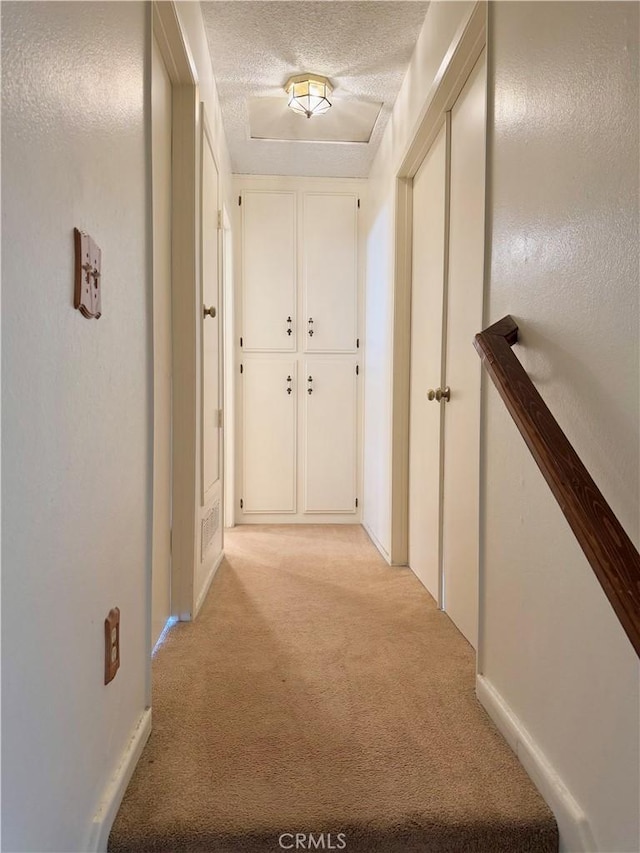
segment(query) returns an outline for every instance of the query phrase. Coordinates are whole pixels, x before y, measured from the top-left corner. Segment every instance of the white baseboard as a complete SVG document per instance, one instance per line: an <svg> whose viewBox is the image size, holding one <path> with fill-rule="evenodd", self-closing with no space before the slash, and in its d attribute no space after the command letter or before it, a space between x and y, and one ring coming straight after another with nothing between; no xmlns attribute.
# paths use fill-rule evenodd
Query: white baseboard
<svg viewBox="0 0 640 853"><path fill-rule="evenodd" d="M197 616L204 602L214 577L224 558L224 550L222 550L213 565L204 583L196 601L193 617L194 620Z"/></svg>
<svg viewBox="0 0 640 853"><path fill-rule="evenodd" d="M391 561L390 557L388 553L379 541L376 536L373 532L368 524L364 521L361 521L362 526L372 542L388 564L391 565Z"/></svg>
<svg viewBox="0 0 640 853"><path fill-rule="evenodd" d="M477 675L476 682L477 697L495 724L515 753L526 771L555 816L559 828L561 853L597 853L597 846L587 816L529 732L490 682L483 675Z"/></svg>
<svg viewBox="0 0 640 853"><path fill-rule="evenodd" d="M118 766L104 793L99 807L93 819L88 843L84 849L89 853L104 853L107 849L108 837L129 782L132 776L143 749L150 735L152 719L151 708L147 708L141 716L132 734Z"/></svg>
<svg viewBox="0 0 640 853"><path fill-rule="evenodd" d="M344 513L308 512L299 514L291 513L280 513L244 512L240 510L235 515L236 526L265 525L308 525L312 524L323 525L361 525L360 510Z"/></svg>

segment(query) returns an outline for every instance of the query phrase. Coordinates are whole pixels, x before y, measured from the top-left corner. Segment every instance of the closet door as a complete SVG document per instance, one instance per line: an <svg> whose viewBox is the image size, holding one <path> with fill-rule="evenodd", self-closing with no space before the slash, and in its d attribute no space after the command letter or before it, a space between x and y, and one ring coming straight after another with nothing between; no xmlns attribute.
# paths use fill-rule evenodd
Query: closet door
<svg viewBox="0 0 640 853"><path fill-rule="evenodd" d="M446 129L444 124L414 178L413 187L413 232L411 321L409 510L409 565L435 599L439 600L440 572L441 423L442 419L441 406L428 399L428 390L439 387L441 376L443 297L445 281L446 191Z"/></svg>
<svg viewBox="0 0 640 853"><path fill-rule="evenodd" d="M446 384L450 386L451 401L444 406L443 553L444 609L472 645L477 646L478 615L479 487L480 386L481 364L472 345L474 335L482 326L483 302L485 171L485 101L486 83L484 53L480 58L452 110L451 125L451 167L449 265L446 352Z"/></svg>
<svg viewBox="0 0 640 853"><path fill-rule="evenodd" d="M305 363L305 374L300 383L300 391L304 397L304 512L329 512L344 513L355 512L356 484L357 377L355 359L345 357L334 359L307 359Z"/></svg>
<svg viewBox="0 0 640 853"><path fill-rule="evenodd" d="M308 352L354 352L356 348L357 326L357 199L356 195L319 193L305 193L303 203L303 236L302 245L303 267L303 294L304 316L301 331L304 335L304 349Z"/></svg>
<svg viewBox="0 0 640 853"><path fill-rule="evenodd" d="M413 192L413 273L412 284L409 509L409 564L469 642L477 646L478 606L480 381L481 367L472 345L475 332L482 327L483 302L485 169L485 110L486 84L484 53L466 82L447 123L450 152L447 159L447 136L441 131L415 177Z"/></svg>
<svg viewBox="0 0 640 853"><path fill-rule="evenodd" d="M244 358L241 378L243 411L243 456L242 460L243 482L243 513L294 513L296 508L296 359L281 358Z"/></svg>
<svg viewBox="0 0 640 853"><path fill-rule="evenodd" d="M245 191L242 196L242 289L243 345L244 351L296 351L296 215L295 192L277 192Z"/></svg>

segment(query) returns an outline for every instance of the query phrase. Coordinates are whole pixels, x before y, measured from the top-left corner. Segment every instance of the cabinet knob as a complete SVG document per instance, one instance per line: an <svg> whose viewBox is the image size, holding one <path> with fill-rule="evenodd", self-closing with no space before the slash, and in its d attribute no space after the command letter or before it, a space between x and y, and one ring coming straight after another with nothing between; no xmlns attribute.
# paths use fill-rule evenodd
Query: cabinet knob
<svg viewBox="0 0 640 853"><path fill-rule="evenodd" d="M433 389L429 389L427 393L428 400L432 401L435 400L439 402L443 399L446 403L450 401L450 387L446 385L444 389L438 388L434 391Z"/></svg>
<svg viewBox="0 0 640 853"><path fill-rule="evenodd" d="M212 306L208 308L204 306L203 307L203 314L205 319L208 315L212 318L216 318L216 307Z"/></svg>

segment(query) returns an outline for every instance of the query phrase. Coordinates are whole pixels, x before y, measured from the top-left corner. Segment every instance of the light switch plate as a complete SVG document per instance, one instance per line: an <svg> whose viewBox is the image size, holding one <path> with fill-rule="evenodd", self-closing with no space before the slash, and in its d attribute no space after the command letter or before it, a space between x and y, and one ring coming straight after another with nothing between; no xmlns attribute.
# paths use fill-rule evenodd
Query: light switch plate
<svg viewBox="0 0 640 853"><path fill-rule="evenodd" d="M115 676L120 665L120 646L119 642L120 620L120 611L117 606L109 611L104 623L105 639L105 661L104 684L108 684Z"/></svg>
<svg viewBox="0 0 640 853"><path fill-rule="evenodd" d="M75 228L74 232L75 254L75 276L74 305L85 317L98 319L101 315L101 250L91 236Z"/></svg>

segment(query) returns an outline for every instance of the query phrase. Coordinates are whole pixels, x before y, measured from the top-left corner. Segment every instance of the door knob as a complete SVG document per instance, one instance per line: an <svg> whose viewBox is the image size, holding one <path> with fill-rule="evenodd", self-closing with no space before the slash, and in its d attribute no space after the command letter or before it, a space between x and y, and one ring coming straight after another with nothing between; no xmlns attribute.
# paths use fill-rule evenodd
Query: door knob
<svg viewBox="0 0 640 853"><path fill-rule="evenodd" d="M444 389L438 388L434 391L433 389L429 389L427 393L428 400L432 401L435 400L439 402L442 400L449 402L450 400L450 387L446 385Z"/></svg>
<svg viewBox="0 0 640 853"><path fill-rule="evenodd" d="M203 313L204 317L210 316L211 318L215 318L216 316L216 307L212 306L208 308L204 306L203 307Z"/></svg>

